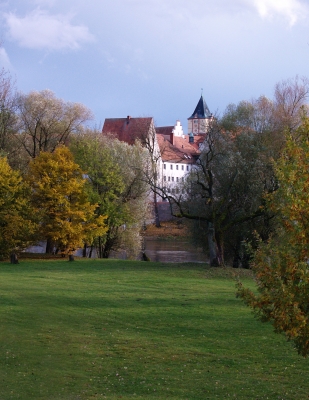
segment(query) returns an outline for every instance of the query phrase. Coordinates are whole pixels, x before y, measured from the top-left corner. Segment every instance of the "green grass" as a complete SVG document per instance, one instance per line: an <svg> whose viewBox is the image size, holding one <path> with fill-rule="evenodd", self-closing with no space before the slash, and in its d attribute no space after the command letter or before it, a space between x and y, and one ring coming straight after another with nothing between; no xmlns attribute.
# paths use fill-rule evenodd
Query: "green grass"
<svg viewBox="0 0 309 400"><path fill-rule="evenodd" d="M62 260L33 261L25 260L18 265L0 264L0 399L54 399L194 399L309 399L308 361L298 356L291 344L286 342L284 337L273 333L271 326L255 320L250 311L235 295L235 284L228 269L206 269L205 265L195 264L180 265L110 260L78 260L72 263ZM253 285L252 280L245 276L246 284Z"/></svg>

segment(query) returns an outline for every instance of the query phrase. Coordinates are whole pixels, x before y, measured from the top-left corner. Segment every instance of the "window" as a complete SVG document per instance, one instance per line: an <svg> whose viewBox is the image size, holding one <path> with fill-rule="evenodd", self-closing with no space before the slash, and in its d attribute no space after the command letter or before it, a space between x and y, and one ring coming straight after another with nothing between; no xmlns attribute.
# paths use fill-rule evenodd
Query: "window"
<svg viewBox="0 0 309 400"><path fill-rule="evenodd" d="M182 167L182 170L184 170L184 165L180 166Z"/></svg>
<svg viewBox="0 0 309 400"><path fill-rule="evenodd" d="M178 170L178 165L176 165L176 170Z"/></svg>
<svg viewBox="0 0 309 400"><path fill-rule="evenodd" d="M168 181L170 181L170 175L168 178Z"/></svg>
<svg viewBox="0 0 309 400"><path fill-rule="evenodd" d="M164 169L166 169L166 164L162 164L164 165Z"/></svg>
<svg viewBox="0 0 309 400"><path fill-rule="evenodd" d="M172 182L174 182L174 177L172 177Z"/></svg>
<svg viewBox="0 0 309 400"><path fill-rule="evenodd" d="M176 181L179 182L179 178L177 176Z"/></svg>
<svg viewBox="0 0 309 400"><path fill-rule="evenodd" d="M173 165L171 163L170 168L172 171L173 169Z"/></svg>
<svg viewBox="0 0 309 400"><path fill-rule="evenodd" d="M187 164L186 169L188 172L189 170L189 166Z"/></svg>
<svg viewBox="0 0 309 400"><path fill-rule="evenodd" d="M164 181L166 181L166 176L163 177Z"/></svg>

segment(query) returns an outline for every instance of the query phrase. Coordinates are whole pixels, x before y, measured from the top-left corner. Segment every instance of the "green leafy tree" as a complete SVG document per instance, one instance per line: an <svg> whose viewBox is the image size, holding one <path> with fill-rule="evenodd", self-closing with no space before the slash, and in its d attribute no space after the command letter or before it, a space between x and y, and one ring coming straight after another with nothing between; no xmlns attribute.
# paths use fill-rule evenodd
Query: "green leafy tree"
<svg viewBox="0 0 309 400"><path fill-rule="evenodd" d="M293 341L300 354L307 357L309 350L309 206L309 120L305 119L302 125L297 131L297 140L290 135L287 140L285 151L275 165L276 174L279 182L279 187L277 191L267 197L270 207L277 216L276 220L277 226L276 234L272 236L268 242L261 243L252 263L252 268L256 275L258 294L244 287L239 282L238 289L238 294L254 311L256 316L263 321L271 321L276 332L284 332L288 339Z"/></svg>
<svg viewBox="0 0 309 400"><path fill-rule="evenodd" d="M88 194L85 187L86 181L79 166L74 161L73 156L68 148L61 146L56 149L53 153L45 152L41 152L39 156L31 161L29 165L29 171L27 175L27 179L31 187L31 201L34 208L40 218L39 231L39 235L47 240L47 252L51 251L50 247L54 244L64 253L71 255L77 248L82 246L85 241L93 241L94 237L102 235L106 232L105 221L105 216L96 214L97 205L90 202L88 198Z"/></svg>
<svg viewBox="0 0 309 400"><path fill-rule="evenodd" d="M100 133L89 131L71 140L70 146L77 161L87 173L89 188L92 197L99 205L96 213L109 216L106 221L108 228L106 235L97 237L96 246L99 257L108 258L111 251L125 250L130 257L136 256L141 247L141 228L145 220L147 212L147 188L142 178L143 174L142 166L145 161L146 153L139 145L129 145L111 137L104 136Z"/></svg>
<svg viewBox="0 0 309 400"><path fill-rule="evenodd" d="M0 157L0 258L6 257L10 254L13 254L11 260L16 260L17 253L27 247L32 241L36 225L32 218L33 214L28 201L29 191L18 171L14 171L9 165L5 157Z"/></svg>

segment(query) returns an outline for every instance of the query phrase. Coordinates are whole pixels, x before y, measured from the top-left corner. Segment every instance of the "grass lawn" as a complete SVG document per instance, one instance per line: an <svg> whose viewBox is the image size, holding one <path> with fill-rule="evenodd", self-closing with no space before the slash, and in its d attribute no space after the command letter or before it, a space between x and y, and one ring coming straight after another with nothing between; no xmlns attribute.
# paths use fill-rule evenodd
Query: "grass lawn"
<svg viewBox="0 0 309 400"><path fill-rule="evenodd" d="M255 320L250 311L235 295L235 284L228 269L208 269L203 264L188 264L184 265L107 260L80 260L70 263L65 260L23 260L18 266L0 262L0 400L23 399L27 400L46 399L176 399L309 399L309 362L297 355L291 343L287 343L284 337L273 333L272 327ZM248 285L252 285L252 280L244 278Z"/></svg>

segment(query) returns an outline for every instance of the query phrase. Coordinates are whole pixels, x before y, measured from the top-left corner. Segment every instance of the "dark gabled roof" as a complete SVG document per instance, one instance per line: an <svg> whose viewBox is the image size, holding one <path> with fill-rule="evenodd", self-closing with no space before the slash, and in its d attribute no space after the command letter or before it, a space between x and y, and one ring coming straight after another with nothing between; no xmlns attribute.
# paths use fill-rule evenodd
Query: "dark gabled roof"
<svg viewBox="0 0 309 400"><path fill-rule="evenodd" d="M104 125L102 131L103 134L111 134L115 136L119 140L127 143L131 145L135 142L136 139L139 139L143 142L149 133L153 119L152 117L137 118L133 118L129 116L126 118L109 118L105 119Z"/></svg>
<svg viewBox="0 0 309 400"><path fill-rule="evenodd" d="M173 131L174 127L175 126L166 126L162 127L157 127L155 128L157 133L160 134L167 135L171 135Z"/></svg>
<svg viewBox="0 0 309 400"><path fill-rule="evenodd" d="M187 119L200 118L209 118L213 115L210 112L208 107L202 95L201 96L197 105L192 115Z"/></svg>

